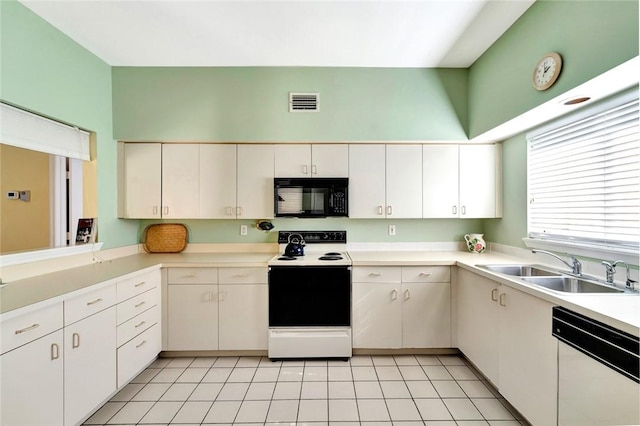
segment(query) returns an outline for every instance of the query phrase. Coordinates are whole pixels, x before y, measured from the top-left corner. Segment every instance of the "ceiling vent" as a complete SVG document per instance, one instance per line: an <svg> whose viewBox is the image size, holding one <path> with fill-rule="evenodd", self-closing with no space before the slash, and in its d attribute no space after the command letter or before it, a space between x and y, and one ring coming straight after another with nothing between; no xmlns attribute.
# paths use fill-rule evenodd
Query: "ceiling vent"
<svg viewBox="0 0 640 426"><path fill-rule="evenodd" d="M289 112L319 112L319 93L311 93L289 92Z"/></svg>

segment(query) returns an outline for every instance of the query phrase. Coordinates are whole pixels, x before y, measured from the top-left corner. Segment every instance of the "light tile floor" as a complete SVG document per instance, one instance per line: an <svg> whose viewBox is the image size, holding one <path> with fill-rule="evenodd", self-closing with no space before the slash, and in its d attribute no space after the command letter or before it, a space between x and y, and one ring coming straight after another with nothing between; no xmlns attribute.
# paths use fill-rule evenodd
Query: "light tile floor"
<svg viewBox="0 0 640 426"><path fill-rule="evenodd" d="M407 356L355 356L348 361L293 361L273 362L263 357L231 357L159 358L87 420L85 425L246 425L373 426L391 425L462 426L498 425L503 426L528 425L479 373L458 356L411 355Z"/></svg>

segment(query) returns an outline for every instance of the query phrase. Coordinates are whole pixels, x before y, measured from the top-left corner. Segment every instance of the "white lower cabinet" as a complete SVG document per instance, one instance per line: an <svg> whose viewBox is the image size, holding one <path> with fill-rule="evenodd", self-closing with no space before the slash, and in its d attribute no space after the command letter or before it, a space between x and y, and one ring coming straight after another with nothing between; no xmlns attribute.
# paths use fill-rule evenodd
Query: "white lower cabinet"
<svg viewBox="0 0 640 426"><path fill-rule="evenodd" d="M557 425L557 341L551 334L552 304L536 297L503 285L463 269L459 269L458 277L457 312L458 347L498 389L509 402L534 425Z"/></svg>
<svg viewBox="0 0 640 426"><path fill-rule="evenodd" d="M0 425L36 425L63 426L63 376L64 372L63 357L63 330L58 330L0 356Z"/></svg>
<svg viewBox="0 0 640 426"><path fill-rule="evenodd" d="M180 284L168 286L168 323L167 338L168 350L218 350L218 285Z"/></svg>
<svg viewBox="0 0 640 426"><path fill-rule="evenodd" d="M64 413L65 425L75 425L85 419L88 413L104 402L116 389L116 308L113 306L64 328L65 349L64 354Z"/></svg>
<svg viewBox="0 0 640 426"><path fill-rule="evenodd" d="M450 274L449 267L354 267L352 291L353 295L353 319L352 323L354 348L449 348L451 344Z"/></svg>
<svg viewBox="0 0 640 426"><path fill-rule="evenodd" d="M266 350L268 335L268 292L266 268L169 268L167 275L167 350L177 351L192 350Z"/></svg>

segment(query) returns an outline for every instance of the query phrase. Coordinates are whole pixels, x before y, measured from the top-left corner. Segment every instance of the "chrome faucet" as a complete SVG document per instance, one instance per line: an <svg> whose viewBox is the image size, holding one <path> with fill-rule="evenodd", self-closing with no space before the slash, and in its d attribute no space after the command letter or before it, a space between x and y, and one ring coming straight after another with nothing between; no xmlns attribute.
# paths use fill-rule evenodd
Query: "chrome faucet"
<svg viewBox="0 0 640 426"><path fill-rule="evenodd" d="M630 269L628 264L621 260L619 260L612 263L606 261L602 261L602 263L605 267L606 273L606 282L609 284L614 284L614 276L616 271L615 267L619 264L624 264L626 271L626 280L625 284L628 289L634 289L634 283L637 283L637 281L630 279Z"/></svg>
<svg viewBox="0 0 640 426"><path fill-rule="evenodd" d="M535 253L541 253L549 255L559 260L566 265L572 269L572 274L578 276L582 276L582 266L578 259L572 256L570 258L573 263L569 263L559 256L554 253L544 250L533 249L532 252Z"/></svg>

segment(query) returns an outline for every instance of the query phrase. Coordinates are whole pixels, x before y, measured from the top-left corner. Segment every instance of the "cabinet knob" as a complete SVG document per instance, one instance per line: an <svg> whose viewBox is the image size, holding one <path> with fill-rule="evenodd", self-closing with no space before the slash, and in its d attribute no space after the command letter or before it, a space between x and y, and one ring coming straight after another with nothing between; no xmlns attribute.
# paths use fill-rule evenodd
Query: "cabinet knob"
<svg viewBox="0 0 640 426"><path fill-rule="evenodd" d="M381 205L379 206L378 207L378 215L382 215L384 214L384 210L382 205Z"/></svg>
<svg viewBox="0 0 640 426"><path fill-rule="evenodd" d="M410 294L410 290L408 289L406 290L405 290L404 294L404 298L405 300L409 300L411 296Z"/></svg>
<svg viewBox="0 0 640 426"><path fill-rule="evenodd" d="M312 165L312 173L313 175L317 175L317 167L316 165Z"/></svg>
<svg viewBox="0 0 640 426"><path fill-rule="evenodd" d="M308 166L306 165L302 165L302 173L305 175L309 174L308 173Z"/></svg>
<svg viewBox="0 0 640 426"><path fill-rule="evenodd" d="M398 293L397 289L393 289L393 291L391 293L391 299L392 301L397 299L398 295Z"/></svg>
<svg viewBox="0 0 640 426"><path fill-rule="evenodd" d="M387 213L388 217L390 215L392 215L392 206L387 206Z"/></svg>

